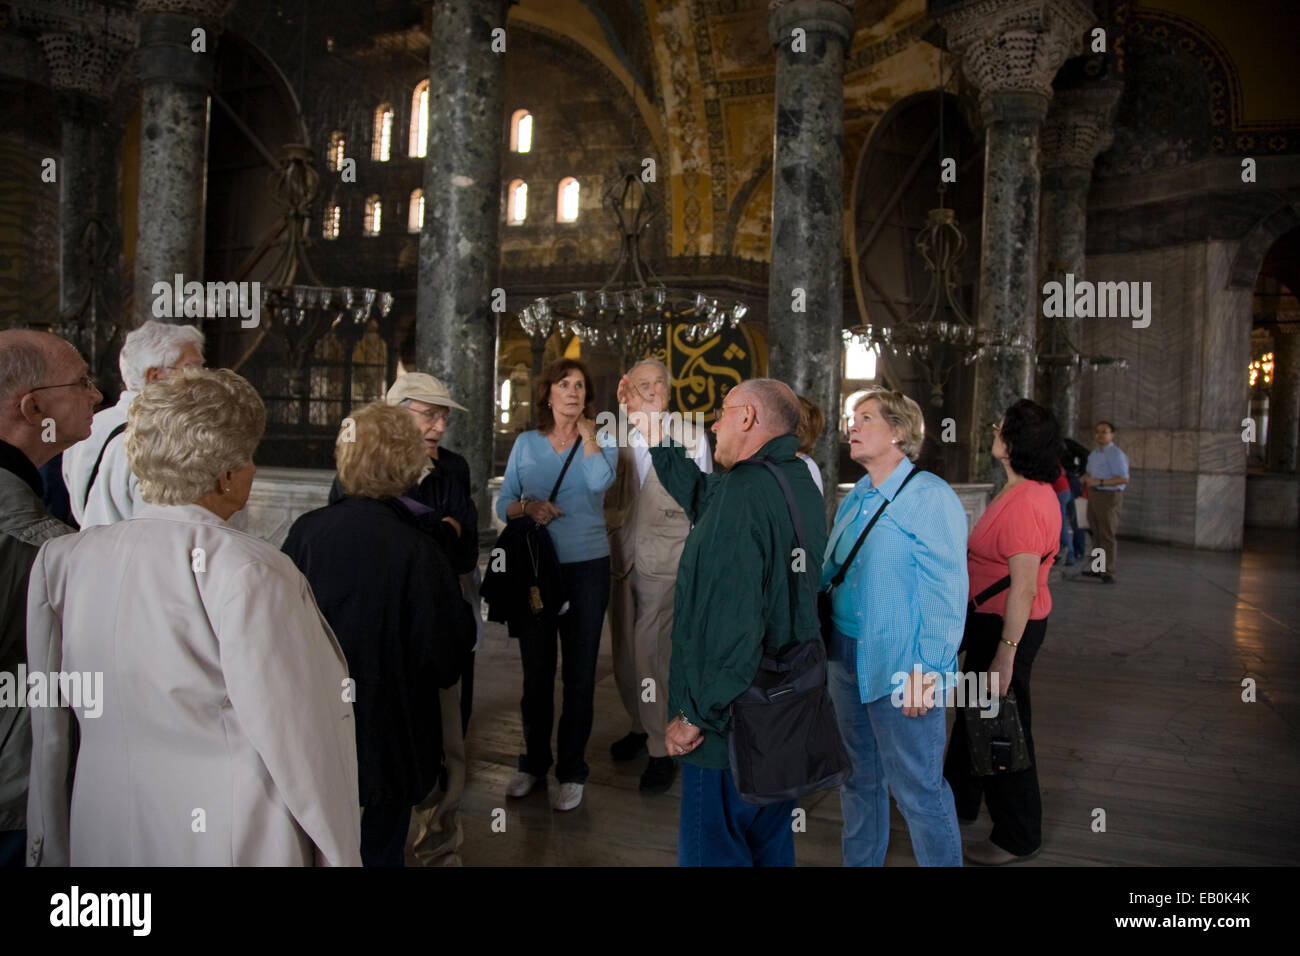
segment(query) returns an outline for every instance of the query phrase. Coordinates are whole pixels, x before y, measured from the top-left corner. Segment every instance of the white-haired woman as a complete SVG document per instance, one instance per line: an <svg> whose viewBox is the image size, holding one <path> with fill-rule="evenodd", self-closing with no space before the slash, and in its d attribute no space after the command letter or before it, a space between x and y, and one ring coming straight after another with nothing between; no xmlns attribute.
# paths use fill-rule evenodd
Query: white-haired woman
<svg viewBox="0 0 1300 956"><path fill-rule="evenodd" d="M356 865L361 859L353 710L343 691L348 676L343 653L314 601L307 581L281 552L226 523L246 502L255 469L251 459L266 424L263 404L249 383L231 371L194 371L147 386L130 407L126 449L147 505L130 520L49 541L37 555L28 593L28 657L31 670L82 674L80 692L63 706L35 708L32 713L33 752L28 805L28 862L33 865ZM73 720L79 725L79 747L73 744Z"/></svg>
<svg viewBox="0 0 1300 956"><path fill-rule="evenodd" d="M339 480L346 497L300 517L290 529L283 550L305 574L345 653L356 686L355 705L362 816L361 853L364 866L402 866L412 807L426 800L438 784L444 760L439 688L451 688L459 678L461 661L475 639L475 625L441 541L446 536L433 533L442 516L404 493L415 485L428 459L424 439L409 411L377 401L352 413L353 428L341 430L335 449Z"/></svg>
<svg viewBox="0 0 1300 956"><path fill-rule="evenodd" d="M856 403L850 428L850 456L868 471L839 506L821 570L823 587L832 585L833 633L829 648L828 681L853 771L841 790L844 864L882 866L889 841L889 792L893 794L908 827L917 864L961 866L962 851L953 793L941 774L946 732L942 675L954 672L964 626L967 579L965 547L967 522L960 500L945 480L913 468L924 437L924 415L915 401L895 391L871 390Z"/></svg>
<svg viewBox="0 0 1300 956"><path fill-rule="evenodd" d="M73 518L81 528L114 523L132 516L144 503L138 479L129 466L123 436L131 403L146 385L163 380L188 369L203 367L204 335L197 327L148 321L127 335L119 356L119 369L125 386L116 404L95 414L90 437L67 450L63 455L61 468Z"/></svg>

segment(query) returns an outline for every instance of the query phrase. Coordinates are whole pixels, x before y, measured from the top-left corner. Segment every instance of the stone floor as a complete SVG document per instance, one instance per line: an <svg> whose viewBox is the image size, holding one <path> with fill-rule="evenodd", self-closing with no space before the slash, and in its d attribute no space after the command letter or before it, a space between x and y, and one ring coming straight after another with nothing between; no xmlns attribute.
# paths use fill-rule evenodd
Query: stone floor
<svg viewBox="0 0 1300 956"><path fill-rule="evenodd" d="M1073 576L1052 579L1053 608L1045 645L1035 664L1034 709L1044 811L1044 847L1031 865L1195 865L1294 864L1300 854L1300 539L1294 532L1248 532L1244 553L1212 553L1122 541L1119 580L1112 585ZM680 783L665 795L644 796L636 789L643 762L614 764L607 747L628 729L612 677L608 640L603 643L596 695L596 724L587 754L592 773L581 808L568 813L552 813L541 790L525 799L507 801L502 794L521 742L518 651L499 626L491 626L476 667L476 700L469 741L470 776L464 802L462 859L469 865L674 865ZM799 865L839 865L840 814L838 796L827 792L807 801L807 831L795 836ZM915 865L905 825L895 809L888 865ZM506 832L492 832L495 808L505 808ZM1245 678L1255 681L1255 703L1242 702ZM1096 808L1105 810L1105 832L1092 830ZM978 840L987 833L987 818L964 836Z"/></svg>

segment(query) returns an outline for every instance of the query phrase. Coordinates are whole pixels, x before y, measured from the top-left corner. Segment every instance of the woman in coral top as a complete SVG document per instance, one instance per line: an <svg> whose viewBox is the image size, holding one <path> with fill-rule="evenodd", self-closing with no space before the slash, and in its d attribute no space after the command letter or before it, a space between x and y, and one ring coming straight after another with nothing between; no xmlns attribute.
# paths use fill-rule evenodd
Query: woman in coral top
<svg viewBox="0 0 1300 956"><path fill-rule="evenodd" d="M961 648L965 653L964 670L996 675L999 695L1015 691L1031 763L1027 770L984 777L972 775L968 739L963 719L956 722L943 772L953 790L958 817L969 824L977 818L982 796L994 825L988 839L966 847L964 856L970 862L994 865L1035 856L1041 844L1041 805L1031 729L1029 678L1033 660L1042 644L1051 607L1048 578L1059 544L1062 520L1060 504L1051 484L1060 470L1061 434L1052 412L1025 398L1008 407L1001 421L994 425L993 456L1001 462L1008 480L986 509L968 538L968 567L971 599L1008 576L1011 584L969 610Z"/></svg>

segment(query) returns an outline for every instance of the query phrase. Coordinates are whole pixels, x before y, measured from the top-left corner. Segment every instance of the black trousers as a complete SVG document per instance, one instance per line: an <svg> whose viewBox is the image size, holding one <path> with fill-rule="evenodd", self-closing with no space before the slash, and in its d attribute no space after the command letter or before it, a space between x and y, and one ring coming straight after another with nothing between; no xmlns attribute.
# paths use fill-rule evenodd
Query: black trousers
<svg viewBox="0 0 1300 956"><path fill-rule="evenodd" d="M1041 826L1042 810L1032 732L1032 715L1029 683L1033 661L1044 640L1047 623L1045 619L1028 621L1015 656L1011 684L1016 696L1031 764L1027 770L990 776L972 775L968 735L960 713L954 725L943 773L953 791L957 813L961 818L972 819L978 815L981 799L985 800L994 825L989 840L1004 850L1019 855L1031 853L1041 846ZM968 615L960 651L965 651L964 671L986 672L997 651L1002 634L1003 620L999 615L974 613Z"/></svg>
<svg viewBox="0 0 1300 956"><path fill-rule="evenodd" d="M560 564L570 604L568 611L559 617L558 628L553 626L519 638L524 677L521 711L526 752L518 758L518 769L538 777L545 775L552 764L551 733L554 722L554 684L557 662L557 645L562 654L563 705L558 726L556 776L560 783L585 783L589 773L584 751L593 725L595 678L602 626L610 591L610 558Z"/></svg>
<svg viewBox="0 0 1300 956"><path fill-rule="evenodd" d="M472 712L474 665L476 654L473 650L465 651L462 661L460 688L460 711L462 726L462 736L467 738L469 721Z"/></svg>
<svg viewBox="0 0 1300 956"><path fill-rule="evenodd" d="M364 867L404 867L404 850L411 814L411 807L388 804L375 804L364 808L361 819L361 836L360 853Z"/></svg>

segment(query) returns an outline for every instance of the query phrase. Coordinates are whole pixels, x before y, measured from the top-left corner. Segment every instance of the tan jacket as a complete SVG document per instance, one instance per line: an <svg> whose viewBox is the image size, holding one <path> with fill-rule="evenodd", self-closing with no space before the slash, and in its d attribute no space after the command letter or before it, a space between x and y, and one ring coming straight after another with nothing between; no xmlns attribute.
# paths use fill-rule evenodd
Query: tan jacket
<svg viewBox="0 0 1300 956"><path fill-rule="evenodd" d="M81 746L71 750L71 708L32 709L33 750L27 820L29 865L359 865L360 813L352 698L345 693L346 661L304 578L287 556L196 505L169 507L147 505L131 519L51 541L38 552L28 595L28 669L102 673L101 716L77 715ZM75 784L69 797L65 783L75 761Z"/></svg>
<svg viewBox="0 0 1300 956"><path fill-rule="evenodd" d="M611 551L611 575L616 578L624 577L635 567L642 575L653 577L675 577L682 549L692 526L684 511L662 486L652 465L643 483L639 484L633 448L620 446L615 482L606 493L604 504Z"/></svg>

